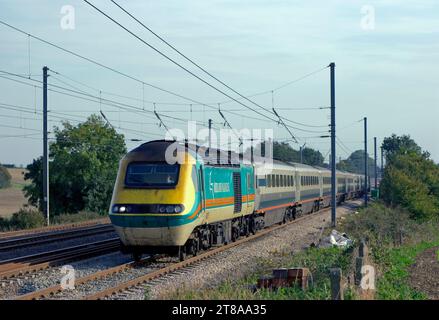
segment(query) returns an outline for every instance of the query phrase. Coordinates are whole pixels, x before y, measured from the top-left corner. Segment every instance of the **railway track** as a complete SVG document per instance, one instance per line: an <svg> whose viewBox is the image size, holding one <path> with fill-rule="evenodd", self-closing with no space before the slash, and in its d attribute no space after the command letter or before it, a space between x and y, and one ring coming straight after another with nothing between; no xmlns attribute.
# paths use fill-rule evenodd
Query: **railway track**
<svg viewBox="0 0 439 320"><path fill-rule="evenodd" d="M281 225L275 225L260 231L254 235L242 238L234 242L217 248L211 249L188 259L182 262L172 263L171 265L151 271L146 274L139 276L127 281L122 282L95 293L83 296L83 299L90 300L104 299L111 296L142 284L153 280L182 269L232 248L264 236L272 232L285 227L291 224L297 223L311 218L314 214L310 214L298 218ZM82 285L92 281L98 280L124 271L135 266L133 261L128 263L100 271L82 278L76 279L75 285ZM45 298L49 298L63 289L59 285L32 292L24 295L15 297L14 299L21 300L29 300ZM323 213L328 212L331 208L326 208L315 213ZM143 262L151 260L154 256L144 259ZM353 208L351 204L347 204L348 207Z"/></svg>
<svg viewBox="0 0 439 320"><path fill-rule="evenodd" d="M79 259L98 255L118 250L120 246L120 241L119 236L105 240L93 242L45 252L4 260L0 263L0 279L6 279L28 273L37 271L56 265Z"/></svg>
<svg viewBox="0 0 439 320"><path fill-rule="evenodd" d="M29 235L33 235L48 232L67 230L83 227L104 224L109 224L110 222L109 218L102 218L104 219L99 219L81 222L75 223L57 225L49 226L38 228L23 230L0 232L0 239Z"/></svg>
<svg viewBox="0 0 439 320"><path fill-rule="evenodd" d="M25 247L38 245L50 243L55 241L64 240L107 233L115 230L111 224L99 224L97 225L85 227L48 232L33 234L27 234L19 236L9 237L0 239L0 252L11 250L16 250Z"/></svg>

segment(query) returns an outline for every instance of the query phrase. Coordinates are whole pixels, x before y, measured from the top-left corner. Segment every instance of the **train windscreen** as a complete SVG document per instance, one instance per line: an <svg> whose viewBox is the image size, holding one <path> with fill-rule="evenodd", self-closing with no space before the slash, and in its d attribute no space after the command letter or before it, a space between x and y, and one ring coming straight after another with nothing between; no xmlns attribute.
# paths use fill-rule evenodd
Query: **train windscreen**
<svg viewBox="0 0 439 320"><path fill-rule="evenodd" d="M125 180L125 185L129 187L140 187L161 188L172 187L176 185L178 181L179 171L179 164L155 163L137 163L135 162L128 165Z"/></svg>

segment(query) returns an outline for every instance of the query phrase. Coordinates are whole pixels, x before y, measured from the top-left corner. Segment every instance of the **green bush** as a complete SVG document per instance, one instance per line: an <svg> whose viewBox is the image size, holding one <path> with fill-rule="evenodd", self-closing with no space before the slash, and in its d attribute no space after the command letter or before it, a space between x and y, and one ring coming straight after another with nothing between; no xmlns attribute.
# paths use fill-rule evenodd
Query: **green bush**
<svg viewBox="0 0 439 320"><path fill-rule="evenodd" d="M430 158L430 154L424 151L408 136L400 136L393 135L384 139L383 146L386 156L386 165L383 179L380 185L380 194L385 203L393 207L400 206L406 208L410 211L412 217L424 221L435 217L439 217L439 168Z"/></svg>
<svg viewBox="0 0 439 320"><path fill-rule="evenodd" d="M0 189L10 187L11 183L11 176L7 169L5 167L1 166L0 167Z"/></svg>
<svg viewBox="0 0 439 320"><path fill-rule="evenodd" d="M421 241L431 241L436 239L437 230L439 226L437 220L432 220L428 222L422 223L411 218L411 214L407 209L401 208L394 208L388 207L381 202L373 203L367 208L361 209L359 213L350 215L349 214L339 227L351 237L357 240L367 239L371 246L378 248L385 246L392 246L410 243L418 243Z"/></svg>
<svg viewBox="0 0 439 320"><path fill-rule="evenodd" d="M44 226L46 222L44 217L41 212L34 209L22 208L18 212L13 214L9 221L9 230L16 230L36 228Z"/></svg>

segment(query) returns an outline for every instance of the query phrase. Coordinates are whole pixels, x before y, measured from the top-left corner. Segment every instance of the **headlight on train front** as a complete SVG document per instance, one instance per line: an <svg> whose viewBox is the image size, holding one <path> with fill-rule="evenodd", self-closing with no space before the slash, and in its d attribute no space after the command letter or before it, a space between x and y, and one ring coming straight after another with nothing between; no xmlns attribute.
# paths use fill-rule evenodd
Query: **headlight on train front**
<svg viewBox="0 0 439 320"><path fill-rule="evenodd" d="M175 213L179 213L183 211L183 206L181 205L160 205L159 208L159 213L166 213L170 214Z"/></svg>
<svg viewBox="0 0 439 320"><path fill-rule="evenodd" d="M112 208L112 213L116 213L123 214L127 213L140 214L156 213L165 214L169 214L180 213L184 210L184 206L180 204L175 205L171 204L115 204Z"/></svg>
<svg viewBox="0 0 439 320"><path fill-rule="evenodd" d="M114 205L113 208L112 212L115 213L130 213L134 210L133 209L131 205Z"/></svg>

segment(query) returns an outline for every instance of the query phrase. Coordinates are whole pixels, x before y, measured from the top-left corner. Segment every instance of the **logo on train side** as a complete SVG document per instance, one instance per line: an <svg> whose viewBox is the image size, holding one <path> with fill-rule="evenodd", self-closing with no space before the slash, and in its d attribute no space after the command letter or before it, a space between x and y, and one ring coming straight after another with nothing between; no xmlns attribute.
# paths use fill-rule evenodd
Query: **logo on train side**
<svg viewBox="0 0 439 320"><path fill-rule="evenodd" d="M215 183L213 184L214 192L230 192L230 187L228 183Z"/></svg>

